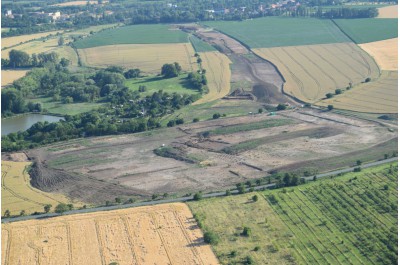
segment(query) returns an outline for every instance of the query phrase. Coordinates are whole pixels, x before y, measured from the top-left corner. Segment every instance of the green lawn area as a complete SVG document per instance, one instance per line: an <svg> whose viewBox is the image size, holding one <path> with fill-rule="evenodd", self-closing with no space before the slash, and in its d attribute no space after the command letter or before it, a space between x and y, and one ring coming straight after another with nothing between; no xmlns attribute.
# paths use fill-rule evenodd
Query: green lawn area
<svg viewBox="0 0 400 265"><path fill-rule="evenodd" d="M146 86L146 91L141 93L142 96L152 95L155 92L162 90L169 93L188 94L192 95L193 94L198 94L198 91L191 87L187 80L187 74L181 74L179 77L165 79L160 76L151 76L142 78L127 80L125 84L126 86L135 91L137 91L140 86Z"/></svg>
<svg viewBox="0 0 400 265"><path fill-rule="evenodd" d="M309 18L266 17L268 18L251 19L239 22L226 21L206 22L206 25L217 29L231 36L252 48L263 48L285 46L289 46L332 43L338 43L351 41L339 29L332 21L328 20Z"/></svg>
<svg viewBox="0 0 400 265"><path fill-rule="evenodd" d="M397 220L398 210L397 206L398 194L397 163L370 168L358 173L349 173L339 177L321 180L294 187L220 198L205 199L188 203L192 211L200 221L203 231L211 231L219 237L219 244L212 247L222 264L243 264L245 256L251 256L256 264L393 264L397 264ZM242 236L243 227L249 227L252 233L249 237ZM251 199L257 193L258 201L254 203ZM236 256L229 253L236 250ZM253 251L256 246L261 249Z"/></svg>
<svg viewBox="0 0 400 265"><path fill-rule="evenodd" d="M74 43L75 47L79 49L95 47L107 45L124 44L148 44L171 43L188 43L188 35L180 30L170 29L170 25L160 24L155 24L153 25L136 25L126 26L114 29L106 30L103 31L81 40Z"/></svg>
<svg viewBox="0 0 400 265"><path fill-rule="evenodd" d="M357 44L378 41L398 37L398 19L383 18L379 19L371 18L364 19L337 19L333 21Z"/></svg>
<svg viewBox="0 0 400 265"><path fill-rule="evenodd" d="M100 103L90 103L86 102L80 103L67 104L63 104L59 102L53 102L51 97L43 97L45 98L40 98L30 99L28 100L34 103L40 103L42 104L42 108L47 110L50 113L64 115L73 115L82 113L87 112L100 107L104 104Z"/></svg>
<svg viewBox="0 0 400 265"><path fill-rule="evenodd" d="M216 51L216 49L212 46L198 38L192 35L192 36L189 37L189 39L191 42L196 52L201 52Z"/></svg>

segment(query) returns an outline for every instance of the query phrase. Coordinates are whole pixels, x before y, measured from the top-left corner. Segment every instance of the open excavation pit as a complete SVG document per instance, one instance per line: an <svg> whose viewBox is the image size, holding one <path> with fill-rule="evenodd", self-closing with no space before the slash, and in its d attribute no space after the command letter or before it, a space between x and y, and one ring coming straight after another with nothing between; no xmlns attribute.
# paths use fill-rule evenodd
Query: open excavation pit
<svg viewBox="0 0 400 265"><path fill-rule="evenodd" d="M359 159L363 161L382 159L386 153L390 154L397 149L397 128L389 129L379 124L341 116L332 113L306 109L279 112L274 116L260 114L201 122L132 135L89 138L60 143L29 151L28 156L36 161L40 171L33 178L34 186L47 191L56 191L74 198L95 203L102 203L118 196L132 196L149 197L153 194L175 194L180 195L197 191L223 190L239 182L267 176L271 172L288 168L292 170L314 170L321 172L353 165ZM296 165L295 169L290 166Z"/></svg>

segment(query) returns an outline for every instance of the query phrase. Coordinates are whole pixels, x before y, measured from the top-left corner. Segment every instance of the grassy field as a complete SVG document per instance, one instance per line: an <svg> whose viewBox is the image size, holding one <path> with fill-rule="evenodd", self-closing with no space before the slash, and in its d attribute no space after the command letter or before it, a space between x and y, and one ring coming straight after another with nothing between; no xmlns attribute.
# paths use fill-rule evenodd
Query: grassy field
<svg viewBox="0 0 400 265"><path fill-rule="evenodd" d="M347 174L343 177L320 181L304 186L294 188L285 193L280 190L271 191L263 193L285 225L290 229L292 235L293 248L300 258L298 263L312 264L396 264L397 256L397 165L391 169L387 165L365 170L360 173Z"/></svg>
<svg viewBox="0 0 400 265"><path fill-rule="evenodd" d="M209 245L203 243L203 234L196 224L188 207L183 204L175 203L146 207L142 207L120 210L62 216L49 219L18 222L2 225L2 264L138 264L203 264L218 265L217 260Z"/></svg>
<svg viewBox="0 0 400 265"><path fill-rule="evenodd" d="M189 38L189 39L193 46L196 52L205 52L216 51L216 49L212 46L198 38L192 35Z"/></svg>
<svg viewBox="0 0 400 265"><path fill-rule="evenodd" d="M217 29L237 39L252 48L264 48L284 46L289 46L333 43L348 42L349 40L334 24L332 21L328 20L305 18L294 18L272 17L255 19L238 22L222 21L205 23L206 25Z"/></svg>
<svg viewBox="0 0 400 265"><path fill-rule="evenodd" d="M398 75L397 71L383 71L380 77L370 82L361 84L342 94L329 99L317 102L317 105L323 106L332 105L336 108L341 109L345 109L362 112L381 113L398 113L398 103L397 99L398 95Z"/></svg>
<svg viewBox="0 0 400 265"><path fill-rule="evenodd" d="M388 39L394 38L398 37L398 20L396 19L384 18L380 19L369 18L365 19L340 19L334 20L337 25L357 44L364 43L373 42Z"/></svg>
<svg viewBox="0 0 400 265"><path fill-rule="evenodd" d="M2 78L1 79L1 85L2 87L7 85L12 84L12 82L24 76L25 76L28 71L29 70L2 70L1 73Z"/></svg>
<svg viewBox="0 0 400 265"><path fill-rule="evenodd" d="M83 49L78 50L83 65L94 67L106 67L112 65L118 65L127 68L138 68L145 73L157 74L161 72L161 68L163 64L177 62L181 65L184 71L196 71L197 69L196 57L194 57L195 52L189 43L177 43L175 44L132 44L110 45L106 46Z"/></svg>
<svg viewBox="0 0 400 265"><path fill-rule="evenodd" d="M359 173L349 173L344 176L326 180L321 180L297 187L219 198L209 199L188 203L193 213L200 219L204 230L212 231L219 236L220 240L219 244L213 247L222 264L236 264L242 262L246 256L251 256L256 264L397 264L397 163L392 168L388 165L381 166L370 169L366 169ZM240 235L244 226L251 228L251 235L247 237ZM259 197L257 203L250 200L255 194ZM260 247L258 251L254 250L256 246Z"/></svg>
<svg viewBox="0 0 400 265"><path fill-rule="evenodd" d="M362 44L359 45L362 49L369 53L375 60L379 66L381 70L398 70L398 38L391 39L380 41Z"/></svg>
<svg viewBox="0 0 400 265"><path fill-rule="evenodd" d="M123 44L149 44L172 43L184 43L188 42L187 34L181 31L174 29L170 29L169 25L157 24L152 25L138 25L126 26L113 30L106 30L94 35L74 43L75 47L79 49L90 48L108 45Z"/></svg>
<svg viewBox="0 0 400 265"><path fill-rule="evenodd" d="M183 74L177 77L165 79L160 76L152 76L141 78L129 80L124 84L135 91L138 91L139 86L146 86L146 91L141 93L142 96L152 95L155 92L162 90L169 93L188 94L198 94L197 90L193 89L188 83L186 74Z"/></svg>
<svg viewBox="0 0 400 265"><path fill-rule="evenodd" d="M290 119L271 119L269 120L265 120L265 121L249 123L237 125L233 125L221 127L213 130L209 131L211 135L217 135L230 134L240 132L255 130L274 127L287 125L293 123L294 121Z"/></svg>
<svg viewBox="0 0 400 265"><path fill-rule="evenodd" d="M207 86L210 91L199 100L194 103L194 105L210 102L223 97L229 94L230 90L230 81L231 75L230 66L231 62L228 57L218 52L203 52L199 54L202 59L202 67L206 70Z"/></svg>
<svg viewBox="0 0 400 265"><path fill-rule="evenodd" d="M86 102L79 103L67 104L63 104L60 102L54 102L51 97L42 97L44 98L40 98L30 99L28 100L34 103L41 103L44 110L45 109L46 110L50 113L64 115L73 115L82 113L87 112L100 107L104 104L100 103Z"/></svg>
<svg viewBox="0 0 400 265"><path fill-rule="evenodd" d="M291 264L295 253L290 247L292 235L282 222L268 203L262 199L261 195L256 193L250 193L244 195L232 196L224 198L216 198L193 202L188 203L194 215L202 220L203 230L211 231L220 237L220 242L213 249L222 264L243 264L244 259L248 256L254 258L254 264ZM251 230L251 237L240 236L244 226L249 227ZM259 198L258 202L252 202L251 197L257 194ZM254 251L255 247L259 247L259 251Z"/></svg>
<svg viewBox="0 0 400 265"><path fill-rule="evenodd" d="M254 49L255 53L275 64L283 75L286 81L284 85L284 91L289 94L303 101L313 103L325 97L326 93L335 93L335 89L344 89L351 83L354 85L361 83L368 77L372 79L379 77L379 68L371 57L356 45L352 43L338 43L334 44L330 44L299 46L269 48L261 49Z"/></svg>
<svg viewBox="0 0 400 265"><path fill-rule="evenodd" d="M72 203L65 196L58 194L46 193L34 188L30 184L30 177L26 170L31 163L29 162L18 162L2 161L2 189L1 198L2 216L5 210L9 210L12 215L19 215L22 210L24 210L26 214L31 214L35 212L44 212L44 205L51 204L54 208L59 202ZM74 203L74 205L80 205L78 202L78 204Z"/></svg>

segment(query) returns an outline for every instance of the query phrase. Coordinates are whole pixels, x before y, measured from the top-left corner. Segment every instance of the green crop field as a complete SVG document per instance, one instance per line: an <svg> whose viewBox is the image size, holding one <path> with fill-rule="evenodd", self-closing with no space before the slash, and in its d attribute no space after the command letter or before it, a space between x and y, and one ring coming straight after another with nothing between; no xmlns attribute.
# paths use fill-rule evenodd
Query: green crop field
<svg viewBox="0 0 400 265"><path fill-rule="evenodd" d="M186 73L174 78L165 79L159 76L150 76L142 78L128 80L125 84L126 86L135 91L138 91L139 86L145 86L146 88L145 92L141 92L141 96L146 96L151 95L155 92L162 90L169 93L188 94L196 94L199 92L192 88L188 82Z"/></svg>
<svg viewBox="0 0 400 265"><path fill-rule="evenodd" d="M299 263L312 264L397 264L397 217L398 213L397 202L398 198L397 187L397 165L392 167L385 165L329 180L318 181L311 184L290 189L285 192L281 190L269 191L264 194L276 212L293 234L292 240L294 249L300 258Z"/></svg>
<svg viewBox="0 0 400 265"><path fill-rule="evenodd" d="M295 18L273 17L255 19L238 22L226 22L222 21L205 23L206 25L217 29L237 39L252 48L264 48L284 46L289 46L334 43L349 42L349 40L332 21L319 19L307 18Z"/></svg>
<svg viewBox="0 0 400 265"><path fill-rule="evenodd" d="M194 36L190 36L189 39L193 46L196 52L201 52L216 51L216 49L212 46L205 42Z"/></svg>
<svg viewBox="0 0 400 265"><path fill-rule="evenodd" d="M378 41L398 37L398 19L383 18L379 19L369 18L364 19L338 19L333 21L357 44Z"/></svg>
<svg viewBox="0 0 400 265"><path fill-rule="evenodd" d="M187 34L179 30L171 29L169 25L159 24L153 25L135 25L122 27L110 30L105 30L94 35L78 41L74 43L76 48L81 49L110 45L121 44L150 44L173 43L187 43L188 39Z"/></svg>
<svg viewBox="0 0 400 265"><path fill-rule="evenodd" d="M250 256L256 264L393 264L397 264L397 220L398 212L397 203L398 195L397 164L380 166L357 173L348 173L343 176L318 181L292 188L288 188L221 198L208 199L188 203L204 231L210 231L219 237L219 244L212 246L222 264L242 264L246 256ZM244 227L249 227L252 231L248 237L241 235ZM254 202L250 199L257 193L258 201Z"/></svg>

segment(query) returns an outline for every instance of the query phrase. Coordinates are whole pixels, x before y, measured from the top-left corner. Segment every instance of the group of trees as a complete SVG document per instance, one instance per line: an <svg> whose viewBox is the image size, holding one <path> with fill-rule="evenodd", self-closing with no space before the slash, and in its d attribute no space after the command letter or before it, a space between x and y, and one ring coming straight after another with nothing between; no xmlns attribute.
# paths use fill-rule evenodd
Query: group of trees
<svg viewBox="0 0 400 265"><path fill-rule="evenodd" d="M189 73L187 78L189 81L192 87L193 87L202 93L205 92L204 87L205 86L207 85L207 79L205 75L205 70L203 71L200 72L202 73L197 72L193 72Z"/></svg>
<svg viewBox="0 0 400 265"><path fill-rule="evenodd" d="M182 70L182 67L178 64L180 63L175 62L172 64L164 64L161 69L161 75L165 78L171 78L179 76Z"/></svg>
<svg viewBox="0 0 400 265"><path fill-rule="evenodd" d="M47 53L32 54L32 57L27 53L23 51L13 49L9 53L9 59L1 58L1 64L2 68L10 67L14 68L35 67L43 67L47 63L61 63L65 67L69 65L69 61L63 58L59 62L59 57L57 53L53 52Z"/></svg>

